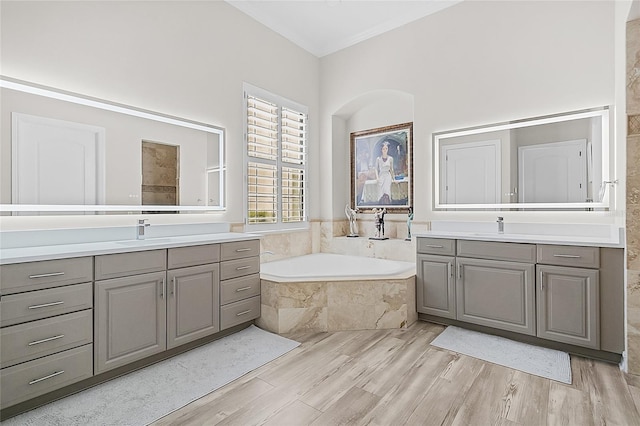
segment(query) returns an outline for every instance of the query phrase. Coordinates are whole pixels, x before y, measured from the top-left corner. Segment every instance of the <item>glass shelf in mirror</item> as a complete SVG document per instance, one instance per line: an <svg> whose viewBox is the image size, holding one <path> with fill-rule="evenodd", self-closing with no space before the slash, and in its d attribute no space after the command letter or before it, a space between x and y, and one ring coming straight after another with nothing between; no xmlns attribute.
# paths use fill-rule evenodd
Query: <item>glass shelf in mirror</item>
<svg viewBox="0 0 640 426"><path fill-rule="evenodd" d="M433 191L434 209L476 210L483 209L608 210L612 200L612 191L605 190L618 181L610 178L610 146L609 107L590 109L469 128L433 133Z"/></svg>
<svg viewBox="0 0 640 426"><path fill-rule="evenodd" d="M0 141L1 165L0 214L44 214L48 213L91 214L98 212L172 212L187 213L225 210L225 131L221 127L129 106L1 76L0 85L2 130Z"/></svg>

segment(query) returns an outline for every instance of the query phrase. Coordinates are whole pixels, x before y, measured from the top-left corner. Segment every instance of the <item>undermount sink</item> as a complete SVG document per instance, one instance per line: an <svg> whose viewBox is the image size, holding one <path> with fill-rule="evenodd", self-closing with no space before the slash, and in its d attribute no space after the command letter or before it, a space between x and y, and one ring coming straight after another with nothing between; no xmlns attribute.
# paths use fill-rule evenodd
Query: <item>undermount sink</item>
<svg viewBox="0 0 640 426"><path fill-rule="evenodd" d="M128 246L139 246L155 244L168 243L174 240L171 238L149 238L151 239L136 240L116 241L116 245L117 244Z"/></svg>

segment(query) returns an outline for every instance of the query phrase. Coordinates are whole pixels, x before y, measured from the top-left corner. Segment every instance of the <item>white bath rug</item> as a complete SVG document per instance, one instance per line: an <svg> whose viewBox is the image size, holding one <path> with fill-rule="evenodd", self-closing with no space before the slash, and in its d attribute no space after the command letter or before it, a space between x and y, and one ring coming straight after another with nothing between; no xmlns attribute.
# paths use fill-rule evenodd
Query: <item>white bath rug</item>
<svg viewBox="0 0 640 426"><path fill-rule="evenodd" d="M18 426L125 425L129 426L146 425L178 409L294 349L299 343L260 329L253 325L243 330L177 356L46 405L2 422L2 426Z"/></svg>
<svg viewBox="0 0 640 426"><path fill-rule="evenodd" d="M531 374L565 383L571 384L571 373L570 358L568 353L527 344L500 337L468 330L453 326L448 326L443 332L432 341L431 345L480 359L485 361L515 369Z"/></svg>

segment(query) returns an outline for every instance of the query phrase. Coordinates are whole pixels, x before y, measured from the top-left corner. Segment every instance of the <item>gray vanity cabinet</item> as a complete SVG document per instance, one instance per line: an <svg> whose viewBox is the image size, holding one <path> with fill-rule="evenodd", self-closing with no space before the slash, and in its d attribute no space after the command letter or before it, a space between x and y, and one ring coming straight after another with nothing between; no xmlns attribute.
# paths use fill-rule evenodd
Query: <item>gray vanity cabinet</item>
<svg viewBox="0 0 640 426"><path fill-rule="evenodd" d="M219 264L213 264L172 270L168 270L167 323L167 348L169 349L220 331L219 320Z"/></svg>
<svg viewBox="0 0 640 426"><path fill-rule="evenodd" d="M417 259L417 311L422 313L434 315L447 318L456 319L456 290L454 273L455 265L455 258L448 256L440 256L434 255L418 254Z"/></svg>
<svg viewBox="0 0 640 426"><path fill-rule="evenodd" d="M93 345L93 300L92 295L93 257L53 260L0 265L0 409L4 411L8 407L89 378L93 375L92 355Z"/></svg>
<svg viewBox="0 0 640 426"><path fill-rule="evenodd" d="M103 276L118 276L125 274L130 276L96 282L96 373L100 373L221 331L219 318L220 244L211 244L113 255L96 256L96 274L100 271ZM159 271L146 274L132 275L137 271ZM125 255L127 261L120 262Z"/></svg>
<svg viewBox="0 0 640 426"><path fill-rule="evenodd" d="M95 256L94 325L94 371L98 374L163 351L166 347L166 249L113 254Z"/></svg>
<svg viewBox="0 0 640 426"><path fill-rule="evenodd" d="M166 349L166 276L164 271L100 281L95 282L95 330L94 367L97 374L161 352Z"/></svg>
<svg viewBox="0 0 640 426"><path fill-rule="evenodd" d="M457 320L530 335L535 335L536 328L535 317L535 266L532 264L481 259L463 258L456 258L457 266L456 294L457 306Z"/></svg>
<svg viewBox="0 0 640 426"><path fill-rule="evenodd" d="M556 342L598 351L606 357L610 354L621 354L624 349L624 276L624 258L622 249L584 246L520 243L501 241L487 241L425 237L417 237L417 310L427 320L436 321L440 317L445 324L473 324L514 333L530 335L534 339L544 339L546 344Z"/></svg>
<svg viewBox="0 0 640 426"><path fill-rule="evenodd" d="M599 249L592 247L572 247L539 245L538 250L538 261L550 264L537 264L538 282L537 299L538 337L600 350L600 296L599 270L580 267L571 267L571 265L599 268Z"/></svg>
<svg viewBox="0 0 640 426"><path fill-rule="evenodd" d="M221 250L221 261L220 268L221 290L220 324L221 330L223 330L259 317L261 313L260 290L260 260L259 255L260 245L259 240L249 240L223 244Z"/></svg>
<svg viewBox="0 0 640 426"><path fill-rule="evenodd" d="M21 412L64 395L109 379L119 374L176 354L213 340L223 330L234 331L232 327L242 325L260 316L260 240L253 238L246 240L97 255L75 258L0 265L0 414Z"/></svg>
<svg viewBox="0 0 640 426"><path fill-rule="evenodd" d="M167 293L167 348L170 349L220 331L219 313L220 309L220 266L221 248L220 244L203 245L172 248L167 250Z"/></svg>

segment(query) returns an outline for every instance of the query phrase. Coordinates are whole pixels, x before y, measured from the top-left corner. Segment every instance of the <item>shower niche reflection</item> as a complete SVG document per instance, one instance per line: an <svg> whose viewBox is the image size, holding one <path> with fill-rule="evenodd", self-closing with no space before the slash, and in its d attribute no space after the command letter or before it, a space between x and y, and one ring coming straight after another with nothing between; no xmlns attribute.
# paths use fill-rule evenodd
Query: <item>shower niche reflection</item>
<svg viewBox="0 0 640 426"><path fill-rule="evenodd" d="M170 205L174 206L179 205L179 146L148 141L142 141L142 186L141 190L142 198L142 205Z"/></svg>

